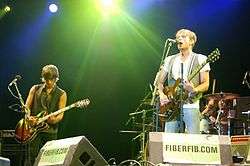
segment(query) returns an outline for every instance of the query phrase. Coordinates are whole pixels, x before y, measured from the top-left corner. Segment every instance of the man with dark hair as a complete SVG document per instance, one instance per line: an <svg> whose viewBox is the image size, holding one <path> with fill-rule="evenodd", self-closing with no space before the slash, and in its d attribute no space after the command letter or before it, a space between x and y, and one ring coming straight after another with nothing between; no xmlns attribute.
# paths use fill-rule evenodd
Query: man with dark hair
<svg viewBox="0 0 250 166"><path fill-rule="evenodd" d="M37 120L37 115L41 113L45 115L49 114L65 107L66 106L67 96L65 91L58 87L56 83L59 79L59 73L57 67L54 65L47 65L42 68L41 77L43 83L41 84L33 85L29 92L26 102L26 106L30 111L29 121L34 124ZM30 152L31 162L33 163L41 148L46 142L52 140L57 139L58 126L58 122L60 122L63 118L63 113L50 117L46 122L49 126L47 129L41 131L30 143Z"/></svg>
<svg viewBox="0 0 250 166"><path fill-rule="evenodd" d="M209 84L209 74L210 68L209 64L205 65L194 78L190 82L187 77L195 70L197 66L201 65L205 60L206 62L207 57L201 54L194 53L193 48L197 40L197 37L195 33L187 29L182 29L176 32L176 37L177 45L180 53L167 57L165 60L161 70L157 81L157 85L160 101L161 106L169 104L170 100L169 96L164 93L164 85L166 80L168 87L173 87L176 82L176 80L180 79L183 73L184 91L190 94L202 93L208 90ZM183 120L186 127L186 131L189 133L196 134L200 132L199 127L200 122L199 117L200 112L199 111L199 100L195 101L196 102L185 101L183 107ZM176 117L166 121L165 126L165 132L174 133L178 133L182 127L180 121L180 117ZM183 66L183 70L181 70L181 66Z"/></svg>

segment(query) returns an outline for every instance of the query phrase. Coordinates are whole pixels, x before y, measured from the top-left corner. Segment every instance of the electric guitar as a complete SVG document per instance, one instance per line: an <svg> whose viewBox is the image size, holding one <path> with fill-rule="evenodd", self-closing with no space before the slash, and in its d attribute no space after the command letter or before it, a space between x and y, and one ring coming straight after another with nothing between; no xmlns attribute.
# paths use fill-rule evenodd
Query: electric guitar
<svg viewBox="0 0 250 166"><path fill-rule="evenodd" d="M178 116L180 112L180 94L178 90L181 80L182 79L178 78L173 86L168 87L168 86L164 88L163 92L170 100L171 101L167 104L160 106L160 114L163 115L164 113L164 119L171 120ZM209 54L207 59L202 64L197 66L188 77L188 81L190 82L200 71L207 63L210 63L214 62L219 59L220 53L219 49L217 48ZM200 99L202 97L202 93L189 93L191 92L184 91L183 94L182 93L184 103L193 103ZM161 120L162 122L162 117Z"/></svg>
<svg viewBox="0 0 250 166"><path fill-rule="evenodd" d="M22 143L26 143L34 139L39 132L49 128L49 126L45 121L49 118L60 114L72 108L82 108L88 106L90 102L89 99L85 99L74 103L64 108L57 110L57 111L47 115L44 112L40 113L36 116L35 117L36 121L34 122L32 122L30 121L28 116L20 120L16 126L15 133L15 138L18 142Z"/></svg>

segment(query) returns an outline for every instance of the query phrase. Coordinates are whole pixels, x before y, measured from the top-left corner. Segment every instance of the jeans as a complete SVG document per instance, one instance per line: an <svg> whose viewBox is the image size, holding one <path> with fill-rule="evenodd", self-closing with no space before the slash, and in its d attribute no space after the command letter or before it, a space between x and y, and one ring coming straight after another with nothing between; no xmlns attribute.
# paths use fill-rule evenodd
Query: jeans
<svg viewBox="0 0 250 166"><path fill-rule="evenodd" d="M183 111L183 120L184 124L181 124L180 121L180 120L167 121L165 124L165 132L170 133L179 133L180 131L181 125L186 125L185 126L186 128L186 132L192 134L199 134L200 132L200 121L199 116L200 114L199 109L195 108L184 108Z"/></svg>
<svg viewBox="0 0 250 166"><path fill-rule="evenodd" d="M29 143L30 147L30 155L32 166L33 164L34 163L36 158L39 153L40 150L47 141L56 140L57 138L57 133L51 133L41 132Z"/></svg>

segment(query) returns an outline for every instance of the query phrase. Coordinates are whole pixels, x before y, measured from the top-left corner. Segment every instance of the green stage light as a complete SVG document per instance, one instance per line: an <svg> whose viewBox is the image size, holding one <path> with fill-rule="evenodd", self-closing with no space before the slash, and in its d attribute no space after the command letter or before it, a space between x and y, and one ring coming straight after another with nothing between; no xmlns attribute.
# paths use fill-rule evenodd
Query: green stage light
<svg viewBox="0 0 250 166"><path fill-rule="evenodd" d="M97 8L102 14L102 15L106 16L109 15L113 15L119 13L118 0L96 0L96 4Z"/></svg>
<svg viewBox="0 0 250 166"><path fill-rule="evenodd" d="M103 7L107 8L111 8L114 4L114 1L112 0L102 0L101 3L103 6Z"/></svg>
<svg viewBox="0 0 250 166"><path fill-rule="evenodd" d="M11 8L9 6L5 6L4 11L7 12L5 13L10 12Z"/></svg>
<svg viewBox="0 0 250 166"><path fill-rule="evenodd" d="M5 6L5 7L0 9L0 19L4 17L9 11L10 13L11 8L9 6Z"/></svg>

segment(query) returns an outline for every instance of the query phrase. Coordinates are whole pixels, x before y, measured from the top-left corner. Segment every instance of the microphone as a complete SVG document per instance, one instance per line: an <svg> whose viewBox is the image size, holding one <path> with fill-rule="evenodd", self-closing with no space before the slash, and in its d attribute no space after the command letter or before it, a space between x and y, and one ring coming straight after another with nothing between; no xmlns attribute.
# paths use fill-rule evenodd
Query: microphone
<svg viewBox="0 0 250 166"><path fill-rule="evenodd" d="M242 82L243 86L245 84L248 73L248 71L246 71Z"/></svg>
<svg viewBox="0 0 250 166"><path fill-rule="evenodd" d="M166 40L173 43L177 43L178 42L174 39L169 38Z"/></svg>
<svg viewBox="0 0 250 166"><path fill-rule="evenodd" d="M10 82L8 86L11 86L23 77L19 76L21 75L16 75L14 79Z"/></svg>

